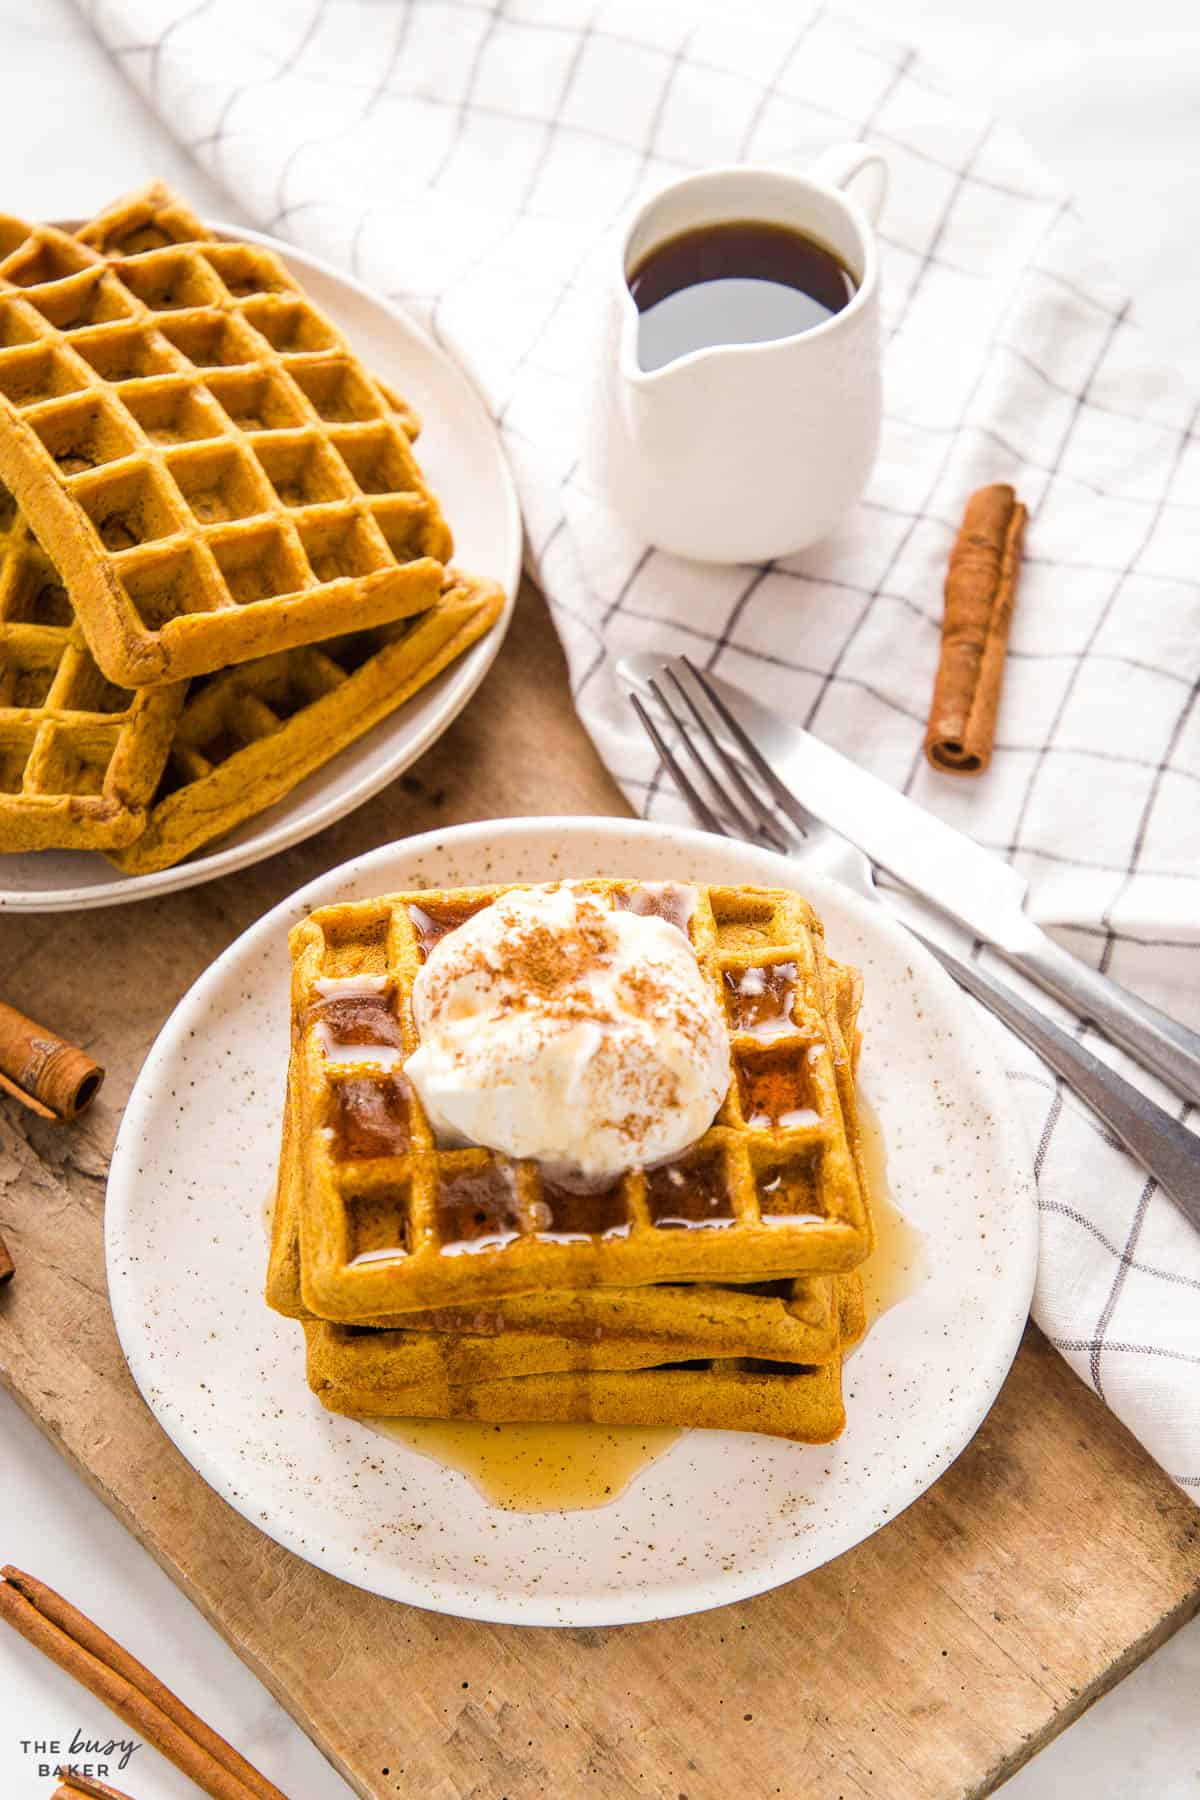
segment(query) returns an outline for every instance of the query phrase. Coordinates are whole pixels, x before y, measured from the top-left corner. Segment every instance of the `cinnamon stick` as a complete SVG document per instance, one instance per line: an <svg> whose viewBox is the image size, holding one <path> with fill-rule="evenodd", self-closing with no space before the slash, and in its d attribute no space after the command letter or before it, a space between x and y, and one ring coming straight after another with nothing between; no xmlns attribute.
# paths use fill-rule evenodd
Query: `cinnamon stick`
<svg viewBox="0 0 1200 1800"><path fill-rule="evenodd" d="M10 1566L0 1570L0 1617L98 1698L214 1800L283 1800L287 1798L129 1653L64 1598L33 1577Z"/></svg>
<svg viewBox="0 0 1200 1800"><path fill-rule="evenodd" d="M1008 484L993 484L971 495L950 559L945 584L941 651L924 747L931 766L942 771L970 776L984 772L991 761L1009 631L1014 606L1022 542L1027 513Z"/></svg>
<svg viewBox="0 0 1200 1800"><path fill-rule="evenodd" d="M57 1773L62 1782L50 1800L130 1800L130 1796L124 1794L113 1788L88 1777L77 1774L68 1774L60 1767Z"/></svg>
<svg viewBox="0 0 1200 1800"><path fill-rule="evenodd" d="M0 1001L0 1087L42 1117L66 1123L74 1119L92 1102L106 1073L82 1049Z"/></svg>
<svg viewBox="0 0 1200 1800"><path fill-rule="evenodd" d="M0 1236L0 1287L6 1285L12 1278L15 1272L15 1267L10 1253L2 1236Z"/></svg>

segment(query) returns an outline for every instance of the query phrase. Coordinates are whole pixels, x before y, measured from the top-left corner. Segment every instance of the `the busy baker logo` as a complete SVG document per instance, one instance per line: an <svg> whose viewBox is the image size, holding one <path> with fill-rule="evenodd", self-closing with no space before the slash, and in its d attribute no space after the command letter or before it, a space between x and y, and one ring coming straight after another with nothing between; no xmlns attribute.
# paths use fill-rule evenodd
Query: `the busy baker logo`
<svg viewBox="0 0 1200 1800"><path fill-rule="evenodd" d="M82 1727L78 1727L67 1737L19 1739L19 1747L23 1757L36 1761L36 1772L39 1777L72 1774L100 1780L127 1769L135 1753L142 1746L138 1740L89 1735Z"/></svg>

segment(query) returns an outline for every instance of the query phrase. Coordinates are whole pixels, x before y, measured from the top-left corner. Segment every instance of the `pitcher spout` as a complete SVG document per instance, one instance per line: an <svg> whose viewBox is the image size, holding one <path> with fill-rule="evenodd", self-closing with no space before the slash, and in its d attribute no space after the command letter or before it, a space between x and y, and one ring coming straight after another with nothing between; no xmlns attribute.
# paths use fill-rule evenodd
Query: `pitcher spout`
<svg viewBox="0 0 1200 1800"><path fill-rule="evenodd" d="M619 326L616 363L618 379L624 384L641 388L652 378L652 374L641 367L639 356L639 312L627 284L623 278L618 301Z"/></svg>
<svg viewBox="0 0 1200 1800"><path fill-rule="evenodd" d="M619 326L615 359L617 379L624 388L644 392L678 386L702 366L709 369L738 361L748 346L733 344L707 346L680 354L650 368L644 367L640 359L640 315L627 287L619 303Z"/></svg>

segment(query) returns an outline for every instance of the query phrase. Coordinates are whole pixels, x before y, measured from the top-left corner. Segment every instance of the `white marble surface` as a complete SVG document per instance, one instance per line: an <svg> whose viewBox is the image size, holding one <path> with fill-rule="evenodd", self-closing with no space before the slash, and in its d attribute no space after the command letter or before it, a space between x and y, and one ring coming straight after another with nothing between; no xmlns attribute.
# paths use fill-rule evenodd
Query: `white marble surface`
<svg viewBox="0 0 1200 1800"><path fill-rule="evenodd" d="M882 30L909 37L961 79L985 109L1001 112L1068 178L1124 281L1135 291L1151 353L1173 359L1200 388L1200 258L1200 183L1195 182L1197 90L1200 85L1200 13L1186 0L1009 0L1003 14L974 0L909 0L905 8L857 0L857 11L877 17ZM6 1453L0 1463L1 1559L30 1567L85 1605L296 1800L345 1800L348 1789L206 1623L5 1397L0 1398ZM238 209L184 158L102 55L67 0L0 0L6 106L3 207L37 217L83 214L154 172L185 187L199 210L236 218ZM1200 1626L1186 1628L1006 1786L1013 1800L1196 1800L1200 1795ZM21 1740L70 1737L78 1728L93 1739L128 1736L118 1721L17 1639L0 1637L0 1793L17 1800L50 1791ZM182 1800L196 1791L146 1747L114 1781L143 1800Z"/></svg>

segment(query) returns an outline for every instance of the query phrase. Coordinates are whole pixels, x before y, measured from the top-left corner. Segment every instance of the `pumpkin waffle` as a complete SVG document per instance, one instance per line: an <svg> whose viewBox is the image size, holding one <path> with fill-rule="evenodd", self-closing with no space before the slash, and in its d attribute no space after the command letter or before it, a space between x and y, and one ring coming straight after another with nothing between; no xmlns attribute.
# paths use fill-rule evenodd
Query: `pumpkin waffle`
<svg viewBox="0 0 1200 1800"><path fill-rule="evenodd" d="M489 1342L523 1347L519 1366L526 1372L578 1366L634 1367L662 1361L666 1357L736 1355L816 1364L836 1356L839 1343L836 1277L820 1274L740 1286L716 1283L661 1283L639 1288L603 1287L579 1290L550 1290L498 1299L485 1304L383 1315L348 1326L314 1319L302 1299L299 1248L299 1191L295 1135L289 1107L285 1117L280 1179L273 1216L267 1302L284 1315L329 1328L329 1339L310 1338L310 1344L341 1341L337 1334L369 1330L415 1352L418 1340L462 1338L467 1347L460 1353L464 1366L487 1367ZM575 1346L564 1356L562 1345Z"/></svg>
<svg viewBox="0 0 1200 1800"><path fill-rule="evenodd" d="M544 1345L532 1341L550 1336L591 1345L626 1339L659 1354L642 1356L642 1362L661 1361L665 1353L676 1356L735 1355L816 1365L831 1358L839 1348L836 1279L822 1274L738 1287L731 1284L656 1284L641 1288L606 1287L581 1290L549 1290L497 1300L484 1305L398 1314L360 1322L406 1334L460 1334L474 1341L504 1334L509 1342L525 1342L534 1360L525 1370L568 1365L545 1361ZM299 1174L290 1098L285 1107L278 1188L273 1214L266 1295L269 1305L286 1316L312 1321L301 1294L299 1231ZM856 1065L861 1035L857 1025L862 985L859 971L829 962L839 1023Z"/></svg>
<svg viewBox="0 0 1200 1800"><path fill-rule="evenodd" d="M436 604L418 618L277 654L195 682L125 693L105 681L90 655L68 596L9 495L0 490L0 676L18 705L0 712L10 779L24 782L16 793L0 792L0 850L17 851L55 846L112 849L116 865L134 874L167 867L266 807L435 676L495 621L504 599L492 584L450 575ZM103 250L204 239L203 226L161 186L111 209L76 235ZM70 778L79 792L45 794L36 785L48 759L60 783ZM54 734L44 729L31 702L40 694L53 718ZM404 428L415 435L416 414L402 409ZM378 384L394 410L402 410L395 396Z"/></svg>
<svg viewBox="0 0 1200 1800"><path fill-rule="evenodd" d="M504 594L496 584L448 570L436 602L416 617L281 652L192 681L141 836L107 855L126 874L140 874L166 868L269 806L422 688L495 624L503 609Z"/></svg>
<svg viewBox="0 0 1200 1800"><path fill-rule="evenodd" d="M615 1329L584 1336L510 1326L498 1334L477 1334L450 1327L439 1332L338 1324L317 1320L305 1321L309 1381L315 1392L320 1383L390 1396L415 1387L442 1390L492 1380L548 1373L638 1369L687 1360L726 1361L747 1356L737 1339L713 1328L707 1317L681 1322L674 1338L658 1317L654 1333L641 1334L621 1315ZM813 1365L836 1360L843 1351L839 1291L844 1285L861 1293L861 1278L853 1271L841 1276L810 1278L833 1292L834 1304L821 1355L812 1359ZM778 1353L749 1359L797 1367L795 1355ZM845 1310L851 1315L862 1310L862 1300L848 1297ZM651 1301L663 1290L653 1290Z"/></svg>
<svg viewBox="0 0 1200 1800"><path fill-rule="evenodd" d="M133 693L112 685L98 669L79 628L64 587L5 490L0 489L0 853L56 848L113 849L131 843L144 829L149 805L163 770L184 697L183 683Z"/></svg>
<svg viewBox="0 0 1200 1800"><path fill-rule="evenodd" d="M809 1443L826 1443L839 1436L845 1425L840 1360L812 1367L734 1359L716 1361L690 1360L651 1368L549 1373L476 1381L452 1387L438 1381L392 1389L359 1388L316 1374L313 1390L327 1411L355 1416L473 1419L494 1422L579 1422L755 1431Z"/></svg>
<svg viewBox="0 0 1200 1800"><path fill-rule="evenodd" d="M187 205L163 183L155 182L118 200L75 232L75 238L103 255L127 258L176 245L210 245L219 249L222 244ZM417 440L421 419L413 407L376 376L375 385L411 442ZM255 292L258 273L253 261L240 269L235 258L224 274L225 285L235 297ZM275 285L270 291L302 295L302 291L275 253L256 245Z"/></svg>
<svg viewBox="0 0 1200 1800"><path fill-rule="evenodd" d="M660 1317L652 1334L639 1334L620 1313L614 1330L599 1328L589 1337L511 1326L498 1334L478 1334L453 1328L435 1331L343 1325L317 1320L305 1321L309 1385L317 1392L322 1385L380 1395L386 1402L413 1388L436 1390L445 1399L444 1390L482 1382L551 1373L637 1369L661 1366L666 1362L751 1360L800 1367L795 1352L749 1356L740 1337L713 1329L701 1303L690 1324L684 1319L673 1339ZM849 1346L857 1319L865 1316L861 1277L854 1270L841 1276L809 1278L830 1291L834 1304L820 1355L811 1358L811 1366L838 1360ZM664 1291L650 1290L651 1302Z"/></svg>
<svg viewBox="0 0 1200 1800"><path fill-rule="evenodd" d="M859 1150L853 1077L818 919L800 897L785 891L597 879L578 884L618 906L657 913L683 928L730 1021L731 1086L714 1125L680 1157L650 1171L632 1170L606 1186L578 1190L536 1166L489 1151L441 1146L400 1067L416 1043L409 995L418 967L437 939L507 890L494 888L404 894L320 909L292 931L293 1093L300 1165L301 1295L316 1316L350 1324L392 1313L480 1303L537 1290L695 1281L743 1283L852 1269L869 1253L873 1237Z"/></svg>
<svg viewBox="0 0 1200 1800"><path fill-rule="evenodd" d="M63 576L95 660L109 680L128 688L169 682L338 634L348 624L368 628L428 609L439 597L451 536L389 403L329 320L307 299L270 250L251 244L180 241L128 254L105 254L53 227L0 217L0 475Z"/></svg>

